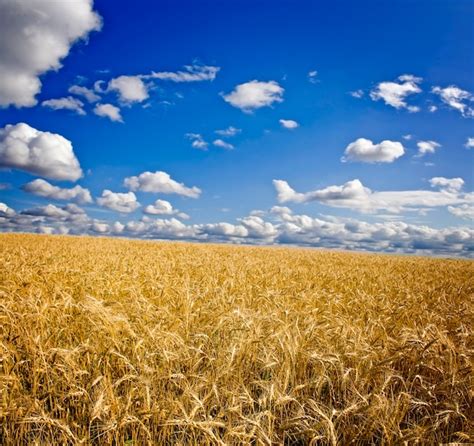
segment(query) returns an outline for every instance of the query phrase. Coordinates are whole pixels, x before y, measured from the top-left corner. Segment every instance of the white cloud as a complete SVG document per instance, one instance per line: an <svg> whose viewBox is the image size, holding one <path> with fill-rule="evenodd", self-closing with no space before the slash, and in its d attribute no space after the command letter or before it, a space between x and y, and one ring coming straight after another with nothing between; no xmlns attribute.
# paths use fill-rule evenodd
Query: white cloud
<svg viewBox="0 0 474 446"><path fill-rule="evenodd" d="M315 201L332 207L347 208L357 212L372 213L383 210L393 213L399 213L403 211L419 211L437 207L442 207L467 203L474 201L474 194L460 192L464 181L460 178L448 179L441 177L437 177L430 180L431 187L439 187L441 191L421 190L393 191L373 191L362 184L360 180L356 179L347 182L342 185L336 185L304 193L300 193L291 188L285 180L274 180L273 184L277 192L277 198L280 203L302 203Z"/></svg>
<svg viewBox="0 0 474 446"><path fill-rule="evenodd" d="M235 147L231 144L221 139L217 139L213 141L213 145L217 147L222 148L228 150L233 150L234 148Z"/></svg>
<svg viewBox="0 0 474 446"><path fill-rule="evenodd" d="M291 209L285 206L274 206L270 209L270 213L273 214L277 215L282 216L289 214L293 214L292 213Z"/></svg>
<svg viewBox="0 0 474 446"><path fill-rule="evenodd" d="M161 171L151 172L147 171L142 173L139 175L125 178L124 185L133 191L141 190L140 191L157 193L172 194L176 194L193 198L197 198L201 195L201 190L195 186L190 188L172 179L168 173Z"/></svg>
<svg viewBox="0 0 474 446"><path fill-rule="evenodd" d="M91 219L79 208L47 206L25 211L19 214L5 204L0 202L0 231L11 231L83 234L117 235L150 239L173 239L212 242L263 244L287 244L328 248L422 254L422 253L472 257L474 249L474 230L470 227L461 227L437 229L422 225L408 224L402 221L387 221L372 223L354 219L329 216L318 218L295 214L290 209L283 207L274 207L268 216L273 221L265 221L265 212L239 219L236 224L227 222L187 225L175 218L165 219L154 219L144 216L141 221L113 222Z"/></svg>
<svg viewBox="0 0 474 446"><path fill-rule="evenodd" d="M27 216L27 220L22 222L26 223L43 222L47 221L48 223L61 222L61 227L50 233L66 233L70 231L65 230L64 224L77 225L81 226L88 221L88 217L83 209L74 204L70 204L60 207L50 204L46 205L24 210L19 214L20 222Z"/></svg>
<svg viewBox="0 0 474 446"><path fill-rule="evenodd" d="M70 215L84 215L87 213L82 208L73 203L68 203L68 204L62 207L62 209L66 210Z"/></svg>
<svg viewBox="0 0 474 446"><path fill-rule="evenodd" d="M410 140L412 139L412 135L410 134L405 134L407 135L403 135L402 138L406 140Z"/></svg>
<svg viewBox="0 0 474 446"><path fill-rule="evenodd" d="M238 220L242 225L248 232L248 237L255 238L270 239L277 235L277 229L273 224L269 222L265 222L261 217L257 216L249 216Z"/></svg>
<svg viewBox="0 0 474 446"><path fill-rule="evenodd" d="M248 236L248 230L244 226L240 225L235 225L230 223L224 222L218 222L220 223L204 224L199 226L199 233L221 241L225 240L229 240L231 241L235 238L244 238Z"/></svg>
<svg viewBox="0 0 474 446"><path fill-rule="evenodd" d="M349 94L353 97L359 99L363 97L364 95L364 91L361 89L357 89L359 90L351 91Z"/></svg>
<svg viewBox="0 0 474 446"><path fill-rule="evenodd" d="M280 119L279 122L282 127L288 129L292 130L297 128L298 126L299 128L299 123L293 120Z"/></svg>
<svg viewBox="0 0 474 446"><path fill-rule="evenodd" d="M106 223L97 222L93 222L90 227L91 231L96 233L99 234L104 234L109 232L110 230L110 225Z"/></svg>
<svg viewBox="0 0 474 446"><path fill-rule="evenodd" d="M318 82L317 78L318 74L318 72L317 70L313 70L309 72L308 73L308 78L309 82L313 83L314 84Z"/></svg>
<svg viewBox="0 0 474 446"><path fill-rule="evenodd" d="M203 138L201 134L193 133L188 133L184 136L190 140L192 141L191 146L194 148L201 150L207 150L209 145Z"/></svg>
<svg viewBox="0 0 474 446"><path fill-rule="evenodd" d="M25 123L19 123L15 125L7 125L0 130L0 167L14 168L53 179L75 181L83 175L78 161L74 154L71 142L59 134L41 131L33 128Z"/></svg>
<svg viewBox="0 0 474 446"><path fill-rule="evenodd" d="M79 96L83 96L89 103L93 103L98 101L100 100L100 96L98 95L92 90L83 86L76 85L72 85L68 90L71 94L74 94Z"/></svg>
<svg viewBox="0 0 474 446"><path fill-rule="evenodd" d="M102 117L106 117L115 122L123 122L123 120L120 112L120 108L108 103L104 104L97 104L95 108L94 109L94 113L99 116Z"/></svg>
<svg viewBox="0 0 474 446"><path fill-rule="evenodd" d="M422 80L421 78L410 75L403 75L398 77L398 82L385 81L378 84L370 93L371 99L375 101L382 99L386 104L398 109L404 108L411 112L416 112L420 110L418 107L408 105L405 100L407 96L419 93L423 90L418 85Z"/></svg>
<svg viewBox="0 0 474 446"><path fill-rule="evenodd" d="M141 205L137 201L136 195L132 192L124 193L115 193L107 189L103 191L101 198L97 198L97 202L99 205L118 212L125 213L129 213L134 211Z"/></svg>
<svg viewBox="0 0 474 446"><path fill-rule="evenodd" d="M452 85L445 88L442 88L438 86L432 88L432 92L438 95L444 103L458 111L465 117L474 117L474 108L467 106L469 105L465 102L474 100L474 96L467 91L463 90L456 86Z"/></svg>
<svg viewBox="0 0 474 446"><path fill-rule="evenodd" d="M404 82L411 82L418 83L422 82L423 78L408 74L405 74L398 77L398 80Z"/></svg>
<svg viewBox="0 0 474 446"><path fill-rule="evenodd" d="M0 202L0 217L10 217L16 214L14 210L4 203Z"/></svg>
<svg viewBox="0 0 474 446"><path fill-rule="evenodd" d="M430 105L428 109L430 113L433 113L437 111L438 109L438 107L434 105Z"/></svg>
<svg viewBox="0 0 474 446"><path fill-rule="evenodd" d="M474 220L474 206L466 204L456 207L452 206L448 206L448 211L452 214L460 218L470 220Z"/></svg>
<svg viewBox="0 0 474 446"><path fill-rule="evenodd" d="M146 206L143 211L145 214L154 215L175 215L179 218L184 219L188 219L189 217L188 215L176 209L174 209L172 205L167 200L157 199L154 204Z"/></svg>
<svg viewBox="0 0 474 446"><path fill-rule="evenodd" d="M61 98L45 100L41 104L43 107L47 107L56 110L64 109L68 110L73 111L80 115L85 115L86 113L83 108L84 105L83 102L75 98L70 96Z"/></svg>
<svg viewBox="0 0 474 446"><path fill-rule="evenodd" d="M0 2L0 27L2 34L0 41L0 107L12 105L19 107L30 107L36 105L37 101L35 97L41 90L40 75L51 70L58 70L61 66L61 60L68 55L71 46L80 39L86 39L90 31L101 29L101 18L92 9L92 0L61 1L35 0L33 5L29 0L5 0Z"/></svg>
<svg viewBox="0 0 474 446"><path fill-rule="evenodd" d="M256 109L267 106L270 106L274 103L282 102L284 90L276 81L263 82L254 80L238 85L235 88L231 93L222 95L224 100L233 106L240 109L245 112L251 112Z"/></svg>
<svg viewBox="0 0 474 446"><path fill-rule="evenodd" d="M131 221L126 224L123 232L127 235L145 238L174 239L195 239L197 236L197 232L195 226L188 226L175 218L169 219L161 219L142 221Z"/></svg>
<svg viewBox="0 0 474 446"><path fill-rule="evenodd" d="M344 154L346 155L341 158L341 161L345 162L349 161L369 163L391 163L400 157L404 155L405 151L403 145L399 142L385 140L375 145L370 139L360 138L346 146Z"/></svg>
<svg viewBox="0 0 474 446"><path fill-rule="evenodd" d="M148 214L157 215L169 215L173 214L173 209L172 204L165 200L157 199L153 205L147 205L143 212Z"/></svg>
<svg viewBox="0 0 474 446"><path fill-rule="evenodd" d="M79 203L92 203L92 198L89 190L77 185L75 187L68 189L55 186L42 179L36 179L26 184L21 187L24 191L38 196L58 200L70 200Z"/></svg>
<svg viewBox="0 0 474 446"><path fill-rule="evenodd" d="M458 177L456 178L434 177L429 180L431 187L437 187L444 191L452 193L456 193L460 191L464 185L464 180Z"/></svg>
<svg viewBox="0 0 474 446"><path fill-rule="evenodd" d="M191 65L184 66L185 71L171 72L153 72L149 75L143 75L140 77L147 79L157 79L170 81L179 83L182 82L190 82L213 81L221 68L213 66Z"/></svg>
<svg viewBox="0 0 474 446"><path fill-rule="evenodd" d="M113 79L108 83L107 91L115 91L119 96L120 101L125 104L129 104L142 102L149 97L148 88L139 76L120 76Z"/></svg>
<svg viewBox="0 0 474 446"><path fill-rule="evenodd" d="M194 65L185 67L185 71L171 72L152 72L152 74L126 75L122 75L112 79L107 84L104 80L99 80L94 83L93 90L79 85L75 85L69 88L69 92L74 94L83 96L91 103L96 102L101 99L99 95L113 92L117 93L121 105L128 106L137 103L141 103L149 98L149 91L153 86L153 80L157 79L178 82L195 82L208 80L213 81L220 67ZM98 104L93 111L100 116L108 117L114 121L122 121L119 108L111 104ZM161 103L169 103L166 100ZM148 79L150 82L145 83ZM145 104L144 107L150 106Z"/></svg>
<svg viewBox="0 0 474 446"><path fill-rule="evenodd" d="M107 93L107 88L104 87L105 81L103 80L98 80L94 82L93 87L94 92L101 94Z"/></svg>
<svg viewBox="0 0 474 446"><path fill-rule="evenodd" d="M236 128L232 126L229 126L228 128L220 130L216 130L215 133L223 137L232 137L240 133L241 131L241 129Z"/></svg>
<svg viewBox="0 0 474 446"><path fill-rule="evenodd" d="M466 140L465 147L468 148L474 148L474 137L468 137L467 142Z"/></svg>
<svg viewBox="0 0 474 446"><path fill-rule="evenodd" d="M408 224L401 221L390 221L379 223L368 223L364 221L331 217L325 219L315 218L304 215L283 214L280 218L282 222L278 227L277 242L311 246L352 249L370 251L378 251L412 253L442 254L472 256L474 230L470 228L449 228L437 229L426 226Z"/></svg>
<svg viewBox="0 0 474 446"><path fill-rule="evenodd" d="M125 225L120 222L116 221L117 222L114 222L111 228L112 233L114 233L118 234L122 233L125 227Z"/></svg>
<svg viewBox="0 0 474 446"><path fill-rule="evenodd" d="M0 230L9 232L14 231L59 234L64 234L68 233L77 234L91 234L91 225L98 220L91 220L83 209L74 204L68 204L60 208L50 204L48 205L25 210L19 213L11 212L7 215L2 216L0 211Z"/></svg>
<svg viewBox="0 0 474 446"><path fill-rule="evenodd" d="M436 149L440 147L441 147L441 145L435 141L429 140L427 141L419 141L417 142L418 152L418 156L422 156L428 153L435 153Z"/></svg>
<svg viewBox="0 0 474 446"><path fill-rule="evenodd" d="M21 212L21 214L41 217L45 217L60 218L60 219L68 217L71 214L67 210L63 209L51 204L47 205L25 210Z"/></svg>

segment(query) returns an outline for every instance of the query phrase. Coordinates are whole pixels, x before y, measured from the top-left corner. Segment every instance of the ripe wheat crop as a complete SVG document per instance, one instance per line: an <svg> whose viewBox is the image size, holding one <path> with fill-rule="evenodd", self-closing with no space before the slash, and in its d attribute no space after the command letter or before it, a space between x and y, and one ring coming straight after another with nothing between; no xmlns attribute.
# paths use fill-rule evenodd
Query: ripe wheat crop
<svg viewBox="0 0 474 446"><path fill-rule="evenodd" d="M268 445L431 444L474 441L472 376L474 266L473 261L361 254L289 248L240 247L77 237L9 234L0 236L0 302L1 370L0 443L6 445Z"/></svg>

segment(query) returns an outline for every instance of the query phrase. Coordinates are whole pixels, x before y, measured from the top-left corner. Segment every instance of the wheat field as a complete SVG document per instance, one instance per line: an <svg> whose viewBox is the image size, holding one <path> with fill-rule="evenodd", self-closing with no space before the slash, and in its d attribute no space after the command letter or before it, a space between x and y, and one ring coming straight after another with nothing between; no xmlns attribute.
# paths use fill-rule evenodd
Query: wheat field
<svg viewBox="0 0 474 446"><path fill-rule="evenodd" d="M0 236L1 371L0 444L10 445L335 445L468 443L474 441L472 353L474 270L472 261L348 253L294 248L227 246L82 237L5 234Z"/></svg>

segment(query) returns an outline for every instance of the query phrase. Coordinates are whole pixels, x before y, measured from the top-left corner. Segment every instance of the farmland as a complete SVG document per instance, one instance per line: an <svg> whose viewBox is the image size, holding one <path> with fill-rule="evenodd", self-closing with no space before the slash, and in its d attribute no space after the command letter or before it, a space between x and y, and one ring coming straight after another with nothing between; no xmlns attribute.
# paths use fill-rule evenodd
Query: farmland
<svg viewBox="0 0 474 446"><path fill-rule="evenodd" d="M0 234L0 301L1 371L0 444L238 445L373 444L425 444L474 441L472 375L474 264L468 260L393 256L291 248L234 246L123 240L104 238Z"/></svg>

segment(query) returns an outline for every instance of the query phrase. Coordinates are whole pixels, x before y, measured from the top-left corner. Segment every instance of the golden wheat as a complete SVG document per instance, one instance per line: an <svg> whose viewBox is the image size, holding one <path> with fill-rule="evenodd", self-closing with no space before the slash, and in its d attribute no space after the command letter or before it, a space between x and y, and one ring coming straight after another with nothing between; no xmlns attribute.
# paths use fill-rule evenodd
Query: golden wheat
<svg viewBox="0 0 474 446"><path fill-rule="evenodd" d="M472 261L360 254L287 248L237 247L90 238L9 234L0 236L1 374L0 443L7 445L46 444L188 445L425 444L473 441L472 339L474 274Z"/></svg>

